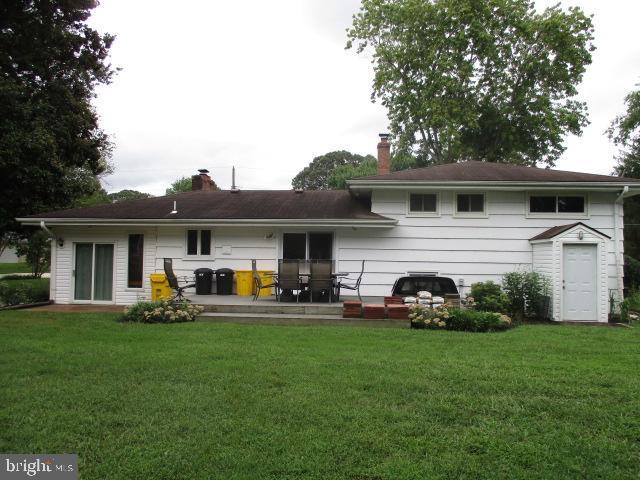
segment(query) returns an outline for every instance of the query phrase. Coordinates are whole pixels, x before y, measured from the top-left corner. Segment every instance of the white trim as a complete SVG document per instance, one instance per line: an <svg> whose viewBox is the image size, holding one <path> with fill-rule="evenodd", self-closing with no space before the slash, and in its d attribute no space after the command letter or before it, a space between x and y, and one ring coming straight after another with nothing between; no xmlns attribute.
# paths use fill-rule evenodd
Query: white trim
<svg viewBox="0 0 640 480"><path fill-rule="evenodd" d="M406 217L426 217L435 218L441 216L441 197L440 192L422 191L406 191ZM435 195L436 199L436 207L435 211L431 212L425 211L412 211L410 208L411 203L410 201L411 195L415 195Z"/></svg>
<svg viewBox="0 0 640 480"><path fill-rule="evenodd" d="M265 219L261 220L247 219L218 220L212 219L185 219L181 220L175 219L115 219L93 218L17 218L15 219L24 225L39 225L41 221L45 220L50 224L70 226L92 225L127 226L133 225L140 226L178 226L191 227L208 226L212 228L219 226L274 226L287 227L340 226L349 227L354 226L378 228L386 228L394 226L398 223L397 219L386 218L378 220L346 219Z"/></svg>
<svg viewBox="0 0 640 480"><path fill-rule="evenodd" d="M215 260L215 250L214 233L213 229L209 228L185 228L184 233L184 244L183 255L182 260ZM210 255L201 255L201 232L204 230L210 230ZM197 253L193 255L188 253L188 232L191 230L195 230L197 233Z"/></svg>
<svg viewBox="0 0 640 480"><path fill-rule="evenodd" d="M590 218L590 198L588 193L559 192L557 191L537 192L532 196L544 196L555 197L555 204L556 212L530 212L530 198L532 194L531 190L527 192L525 202L525 218L545 218L560 219L565 218L583 220ZM584 201L584 212L569 212L565 213L557 211L558 207L558 196L572 197L570 196L583 197Z"/></svg>
<svg viewBox="0 0 640 480"><path fill-rule="evenodd" d="M584 190L611 190L618 191L626 185L621 182L564 182L542 181L533 182L519 181L428 181L406 180L399 181L387 180L355 180L347 180L347 184L350 189L385 189L414 188L425 187L443 189L450 189L453 187L463 189L469 188L474 190L478 188L496 190L522 190L522 186L532 190L546 190L558 188L564 188ZM640 194L640 184L636 184L629 186L635 190L630 190L630 195L636 194Z"/></svg>
<svg viewBox="0 0 640 480"><path fill-rule="evenodd" d="M488 209L488 205L487 196L486 192L460 192L454 191L453 200L453 218L489 218ZM458 201L457 199L458 195L483 195L483 212L458 212Z"/></svg>

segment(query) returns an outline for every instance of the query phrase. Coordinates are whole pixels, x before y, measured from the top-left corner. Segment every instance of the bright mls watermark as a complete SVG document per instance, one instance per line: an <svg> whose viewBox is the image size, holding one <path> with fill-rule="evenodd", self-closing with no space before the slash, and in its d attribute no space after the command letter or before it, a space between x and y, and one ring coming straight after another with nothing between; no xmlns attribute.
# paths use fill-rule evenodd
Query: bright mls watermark
<svg viewBox="0 0 640 480"><path fill-rule="evenodd" d="M38 480L42 479L51 480L78 480L78 456L75 454L43 454L39 455L33 454L0 454L0 480L4 480L33 479Z"/></svg>

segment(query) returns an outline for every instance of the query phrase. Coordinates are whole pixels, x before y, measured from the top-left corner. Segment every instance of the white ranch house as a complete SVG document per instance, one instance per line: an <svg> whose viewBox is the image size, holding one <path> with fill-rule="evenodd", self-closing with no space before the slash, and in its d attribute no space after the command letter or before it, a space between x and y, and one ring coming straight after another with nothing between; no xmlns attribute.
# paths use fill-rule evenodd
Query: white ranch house
<svg viewBox="0 0 640 480"><path fill-rule="evenodd" d="M278 258L333 259L336 271L357 273L366 260L361 293L368 296L388 296L397 277L418 272L454 278L464 296L472 283L486 280L501 281L502 274L518 269L532 269L548 276L552 285L552 315L555 320L607 321L609 295L621 297L623 286L623 199L640 192L640 180L627 178L473 161L389 173L389 143L384 136L378 146L379 175L350 180L348 191L213 191L206 171L194 176L193 191L172 196L118 202L113 204L39 214L19 219L25 225L38 225L52 232L51 298L57 303L103 303L128 304L150 296L149 274L163 271L163 258L172 258L176 273L189 274L201 267L247 270L255 258L259 269L276 270Z"/></svg>

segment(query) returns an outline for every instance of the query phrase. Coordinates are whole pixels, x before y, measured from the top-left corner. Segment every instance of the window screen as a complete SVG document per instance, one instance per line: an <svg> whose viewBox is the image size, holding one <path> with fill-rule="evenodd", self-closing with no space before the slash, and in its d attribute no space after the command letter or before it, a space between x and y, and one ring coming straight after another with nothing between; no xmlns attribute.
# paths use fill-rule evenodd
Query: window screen
<svg viewBox="0 0 640 480"><path fill-rule="evenodd" d="M480 213L484 212L484 194L457 194L457 212L464 213Z"/></svg>
<svg viewBox="0 0 640 480"><path fill-rule="evenodd" d="M330 233L309 233L309 259L314 260L332 260L333 235Z"/></svg>
<svg viewBox="0 0 640 480"><path fill-rule="evenodd" d="M290 260L302 260L306 259L306 233L283 233L283 259Z"/></svg>
<svg viewBox="0 0 640 480"><path fill-rule="evenodd" d="M211 255L211 230L202 230L200 233L200 255Z"/></svg>
<svg viewBox="0 0 640 480"><path fill-rule="evenodd" d="M144 236L141 234L130 234L128 240L128 269L127 288L142 288L143 278L143 262L144 240Z"/></svg>
<svg viewBox="0 0 640 480"><path fill-rule="evenodd" d="M410 194L410 212L426 212L435 213L437 210L437 198L436 194Z"/></svg>
<svg viewBox="0 0 640 480"><path fill-rule="evenodd" d="M584 197L580 196L558 196L558 213L584 213Z"/></svg>
<svg viewBox="0 0 640 480"><path fill-rule="evenodd" d="M556 196L530 196L530 213L555 213L556 209Z"/></svg>
<svg viewBox="0 0 640 480"><path fill-rule="evenodd" d="M198 251L198 230L188 230L187 235L187 255L197 255Z"/></svg>

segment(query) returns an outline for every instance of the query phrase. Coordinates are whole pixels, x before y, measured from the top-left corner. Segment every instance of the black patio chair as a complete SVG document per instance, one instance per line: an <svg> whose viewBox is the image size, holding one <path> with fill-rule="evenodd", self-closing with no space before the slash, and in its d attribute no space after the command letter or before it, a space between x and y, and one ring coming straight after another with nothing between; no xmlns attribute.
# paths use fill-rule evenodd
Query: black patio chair
<svg viewBox="0 0 640 480"><path fill-rule="evenodd" d="M329 296L329 303L331 303L333 299L335 286L334 279L332 275L332 260L317 260L310 263L310 277L309 281L310 299L311 303L313 300L314 292L328 292Z"/></svg>
<svg viewBox="0 0 640 480"><path fill-rule="evenodd" d="M364 271L365 264L365 260L362 260L361 271L359 275L356 279L352 279L345 277L340 280L337 285L337 294L338 300L340 297L340 290L343 289L349 290L356 291L359 299L361 302L360 286Z"/></svg>
<svg viewBox="0 0 640 480"><path fill-rule="evenodd" d="M175 294L172 300L176 300L180 301L184 300L191 301L183 296L186 289L195 287L195 283L188 284L190 280L186 277L182 277L185 284L181 285L178 279L173 270L171 258L164 258L164 270L170 287L174 290Z"/></svg>
<svg viewBox="0 0 640 480"><path fill-rule="evenodd" d="M272 283L264 284L260 276L257 271L257 263L255 259L252 259L252 273L254 288L254 292L253 301L257 300L262 289L268 289L275 288L276 298L277 302L279 297L278 292L278 285L277 277L272 277Z"/></svg>
<svg viewBox="0 0 640 480"><path fill-rule="evenodd" d="M295 290L299 293L296 296L296 301L299 302L299 298L302 288L302 280L300 276L299 269L300 265L298 260L279 260L278 264L277 287L279 291L278 301L282 301L282 292L285 290Z"/></svg>

